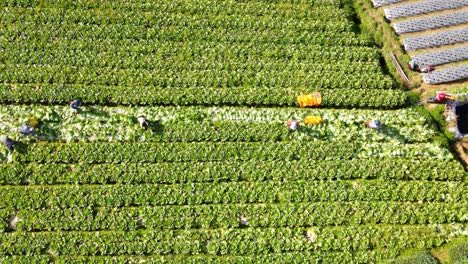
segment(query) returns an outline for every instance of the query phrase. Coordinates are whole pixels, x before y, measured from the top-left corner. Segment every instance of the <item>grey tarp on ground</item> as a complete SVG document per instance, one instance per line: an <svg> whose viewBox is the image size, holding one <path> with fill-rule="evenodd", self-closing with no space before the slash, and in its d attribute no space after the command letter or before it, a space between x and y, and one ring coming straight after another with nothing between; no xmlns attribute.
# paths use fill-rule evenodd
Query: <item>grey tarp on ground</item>
<svg viewBox="0 0 468 264"><path fill-rule="evenodd" d="M466 28L458 29L454 30L450 30L427 35L412 37L404 38L403 41L405 50L415 50L419 49L435 47L463 42L468 41L468 27Z"/></svg>
<svg viewBox="0 0 468 264"><path fill-rule="evenodd" d="M443 83L460 80L468 78L468 65L460 65L462 66L458 66L441 70L436 70L432 72L423 74L423 78L424 82L431 84L438 84Z"/></svg>
<svg viewBox="0 0 468 264"><path fill-rule="evenodd" d="M436 16L411 20L402 22L394 23L393 26L396 33L400 34L420 31L444 27L468 23L468 10L463 12L457 12Z"/></svg>
<svg viewBox="0 0 468 264"><path fill-rule="evenodd" d="M418 65L438 65L465 60L468 59L468 45L464 46L440 51L425 53L423 54L413 55L412 58Z"/></svg>
<svg viewBox="0 0 468 264"><path fill-rule="evenodd" d="M390 20L398 18L406 17L429 13L444 10L460 8L468 6L468 0L426 0L397 6L384 9L384 13L386 18Z"/></svg>
<svg viewBox="0 0 468 264"><path fill-rule="evenodd" d="M400 2L405 1L407 0L371 0L375 8L391 4Z"/></svg>

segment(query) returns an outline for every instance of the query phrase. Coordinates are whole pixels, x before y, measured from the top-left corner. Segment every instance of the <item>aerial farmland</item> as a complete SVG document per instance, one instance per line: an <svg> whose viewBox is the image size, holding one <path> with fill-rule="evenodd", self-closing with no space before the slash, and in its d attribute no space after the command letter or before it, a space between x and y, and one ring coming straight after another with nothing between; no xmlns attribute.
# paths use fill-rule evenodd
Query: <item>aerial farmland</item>
<svg viewBox="0 0 468 264"><path fill-rule="evenodd" d="M426 105L426 97L435 94L435 88L421 83L421 78L433 80L435 75L408 74L409 82L401 79L399 73L408 72L391 63L385 45L362 23L376 18L376 25L384 20L376 1L364 0L107 0L2 0L0 4L0 133L3 142L0 151L0 263L464 263L468 257L468 181L464 163L454 144L462 144L463 137L444 127L443 105L436 108ZM462 78L451 84L452 91L468 91L467 81ZM419 55L399 49L396 61ZM454 65L463 68L466 61Z"/></svg>

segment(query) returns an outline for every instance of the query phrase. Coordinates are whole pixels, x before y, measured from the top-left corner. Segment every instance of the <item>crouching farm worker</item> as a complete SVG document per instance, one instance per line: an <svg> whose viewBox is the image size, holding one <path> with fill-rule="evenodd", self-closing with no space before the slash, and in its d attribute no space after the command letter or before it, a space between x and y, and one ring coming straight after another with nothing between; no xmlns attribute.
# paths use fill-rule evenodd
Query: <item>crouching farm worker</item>
<svg viewBox="0 0 468 264"><path fill-rule="evenodd" d="M380 121L378 120L370 120L372 121L368 121L364 122L364 125L369 128L373 129L377 129L377 130L381 129L382 125Z"/></svg>
<svg viewBox="0 0 468 264"><path fill-rule="evenodd" d="M417 64L412 60L408 62L408 69L422 73L428 73L434 70L434 67L431 65L426 66L422 66L422 67Z"/></svg>
<svg viewBox="0 0 468 264"><path fill-rule="evenodd" d="M81 105L81 101L78 99L71 101L70 104L70 108L71 108L76 112L74 113L78 113L80 109L79 108Z"/></svg>
<svg viewBox="0 0 468 264"><path fill-rule="evenodd" d="M150 123L146 120L145 116L141 115L142 116L138 116L137 120L138 120L140 127L145 130L150 126Z"/></svg>
<svg viewBox="0 0 468 264"><path fill-rule="evenodd" d="M419 69L419 65L417 64L412 60L411 59L408 63L408 69L412 70L413 71L418 71Z"/></svg>
<svg viewBox="0 0 468 264"><path fill-rule="evenodd" d="M288 121L286 125L293 131L297 129L299 126L299 121L293 120L289 120L291 121Z"/></svg>
<svg viewBox="0 0 468 264"><path fill-rule="evenodd" d="M30 136L37 136L37 134L34 130L34 128L27 124L24 124L19 127L19 132L24 135L28 136L32 135Z"/></svg>

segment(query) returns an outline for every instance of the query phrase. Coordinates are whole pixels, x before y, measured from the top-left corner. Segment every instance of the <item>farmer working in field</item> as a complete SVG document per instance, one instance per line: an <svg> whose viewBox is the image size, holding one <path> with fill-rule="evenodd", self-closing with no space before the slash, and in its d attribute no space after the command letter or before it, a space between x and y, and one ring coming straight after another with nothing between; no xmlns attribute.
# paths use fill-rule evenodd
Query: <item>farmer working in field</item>
<svg viewBox="0 0 468 264"><path fill-rule="evenodd" d="M421 67L412 60L408 62L408 69L419 72L423 73L427 73L433 71L434 69L435 68L431 65Z"/></svg>
<svg viewBox="0 0 468 264"><path fill-rule="evenodd" d="M34 130L34 128L27 124L24 124L19 127L19 132L24 135L29 136L29 135L33 136L37 136L38 135Z"/></svg>
<svg viewBox="0 0 468 264"><path fill-rule="evenodd" d="M75 99L77 100L72 100L74 101L70 102L70 106L74 111L75 109L76 114L79 110L80 105L81 107L81 101L79 99Z"/></svg>
<svg viewBox="0 0 468 264"><path fill-rule="evenodd" d="M289 120L291 121L288 121L286 125L290 128L290 130L294 131L295 130L299 127L299 121L293 120Z"/></svg>
<svg viewBox="0 0 468 264"><path fill-rule="evenodd" d="M150 123L146 120L145 116L141 115L142 116L138 116L138 118L137 118L141 128L145 130L150 126Z"/></svg>
<svg viewBox="0 0 468 264"><path fill-rule="evenodd" d="M380 121L378 120L370 120L372 121L368 121L364 122L364 125L369 128L373 129L377 129L377 130L381 129L382 125Z"/></svg>

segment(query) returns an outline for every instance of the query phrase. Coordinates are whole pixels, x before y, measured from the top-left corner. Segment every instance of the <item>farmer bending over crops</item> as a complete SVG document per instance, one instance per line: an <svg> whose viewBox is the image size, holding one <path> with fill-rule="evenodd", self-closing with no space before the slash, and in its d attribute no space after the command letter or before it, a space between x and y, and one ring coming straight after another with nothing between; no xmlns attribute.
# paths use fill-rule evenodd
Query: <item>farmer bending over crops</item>
<svg viewBox="0 0 468 264"><path fill-rule="evenodd" d="M142 116L138 116L138 118L137 118L141 128L145 130L150 126L150 123L146 120L145 116L141 115Z"/></svg>
<svg viewBox="0 0 468 264"><path fill-rule="evenodd" d="M9 151L13 151L14 147L14 145L18 142L8 137L6 137L2 139L2 142Z"/></svg>
<svg viewBox="0 0 468 264"><path fill-rule="evenodd" d="M293 131L297 129L299 125L299 121L293 120L291 120L287 122L287 126Z"/></svg>
<svg viewBox="0 0 468 264"><path fill-rule="evenodd" d="M19 127L19 132L24 135L29 136L29 135L36 136L37 136L37 133L33 130L35 129L27 124L24 124Z"/></svg>
<svg viewBox="0 0 468 264"><path fill-rule="evenodd" d="M364 123L368 128L377 129L377 130L381 129L382 125L380 121L378 120L370 120L372 121L367 121Z"/></svg>
<svg viewBox="0 0 468 264"><path fill-rule="evenodd" d="M434 69L435 68L431 65L421 67L412 60L408 62L408 68L411 70L423 73L427 73L433 71Z"/></svg>
<svg viewBox="0 0 468 264"><path fill-rule="evenodd" d="M70 107L77 112L79 111L79 107L81 106L81 101L79 99L75 99L77 100L72 100L74 101L70 102Z"/></svg>
<svg viewBox="0 0 468 264"><path fill-rule="evenodd" d="M407 68L408 66L408 69L415 71L417 71L419 69L419 65L418 65L412 60L411 59L408 63Z"/></svg>

